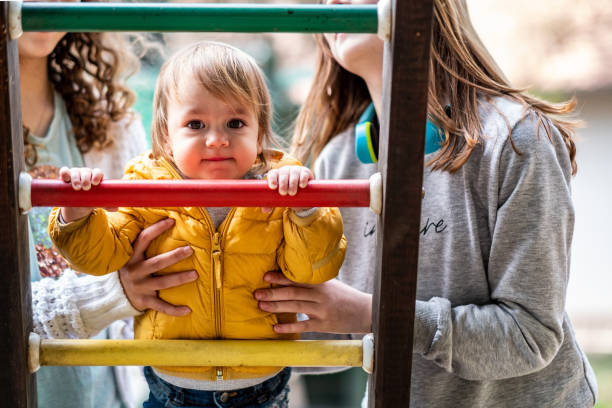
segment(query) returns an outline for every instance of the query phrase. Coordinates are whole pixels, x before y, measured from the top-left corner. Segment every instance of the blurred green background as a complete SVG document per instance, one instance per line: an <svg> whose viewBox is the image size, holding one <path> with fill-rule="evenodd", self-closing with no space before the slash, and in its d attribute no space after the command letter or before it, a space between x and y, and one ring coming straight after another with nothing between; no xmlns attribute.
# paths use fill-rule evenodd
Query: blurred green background
<svg viewBox="0 0 612 408"><path fill-rule="evenodd" d="M599 389L598 403L596 404L596 408L612 408L612 354L589 354L588 357L592 365L596 375Z"/></svg>

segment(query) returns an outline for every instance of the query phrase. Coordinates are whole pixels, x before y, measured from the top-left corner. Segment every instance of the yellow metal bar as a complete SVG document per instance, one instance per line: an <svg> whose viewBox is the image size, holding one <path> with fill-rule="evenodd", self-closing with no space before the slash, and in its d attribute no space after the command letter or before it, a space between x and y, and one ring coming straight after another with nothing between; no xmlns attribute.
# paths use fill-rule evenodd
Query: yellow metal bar
<svg viewBox="0 0 612 408"><path fill-rule="evenodd" d="M295 341L275 340L41 340L40 349L40 366L104 366L127 365L190 366L362 366L363 358L362 340L299 340Z"/></svg>

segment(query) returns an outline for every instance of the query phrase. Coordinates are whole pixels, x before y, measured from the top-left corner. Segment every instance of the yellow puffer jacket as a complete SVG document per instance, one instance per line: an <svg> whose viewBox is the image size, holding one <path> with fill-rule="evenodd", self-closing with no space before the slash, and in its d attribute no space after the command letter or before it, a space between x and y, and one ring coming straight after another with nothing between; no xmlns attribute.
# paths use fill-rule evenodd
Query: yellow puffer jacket
<svg viewBox="0 0 612 408"><path fill-rule="evenodd" d="M261 311L253 295L255 289L270 287L263 279L265 272L280 269L291 280L304 283L321 283L336 276L343 260L346 246L341 216L337 208L320 208L312 215L301 218L288 208L277 208L265 215L260 208L233 208L216 231L206 210L199 207L181 208L122 208L117 212L107 212L97 208L89 217L67 224L60 224L57 220L59 209L54 209L50 215L49 232L54 243L75 270L95 275L103 275L119 269L128 261L133 252L132 245L141 230L162 219L169 217L175 219L175 225L152 242L147 251L148 257L167 252L178 247L189 245L195 250L191 257L161 271L166 273L196 269L200 277L195 281L179 287L159 291L159 297L172 304L189 306L193 313L183 317L173 317L149 310L135 320L135 338L146 339L284 339L296 337L276 334L272 327L280 321L295 321L295 315L278 315ZM277 372L280 367L156 367L170 375L205 380L257 378ZM170 163L164 160L156 160L149 154L138 157L128 164L124 179L180 179L180 175ZM298 163L279 152L272 159L272 167Z"/></svg>

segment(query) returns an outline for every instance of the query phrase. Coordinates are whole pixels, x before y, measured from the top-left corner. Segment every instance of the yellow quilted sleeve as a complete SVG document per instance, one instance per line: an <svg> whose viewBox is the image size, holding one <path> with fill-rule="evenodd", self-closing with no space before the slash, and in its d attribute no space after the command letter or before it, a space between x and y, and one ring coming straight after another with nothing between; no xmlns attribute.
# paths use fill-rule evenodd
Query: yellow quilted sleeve
<svg viewBox="0 0 612 408"><path fill-rule="evenodd" d="M286 209L283 217L284 241L278 252L278 262L285 276L295 282L316 284L334 278L338 273L344 259L346 248L346 240L343 234L343 227L342 218L337 208L318 208L315 212L307 217L301 218L290 209Z"/></svg>
<svg viewBox="0 0 612 408"><path fill-rule="evenodd" d="M54 208L50 214L48 230L51 239L58 250L70 264L72 268L78 271L93 275L103 275L120 269L129 259L133 253L132 244L143 228L142 222L127 209L122 208L119 212L108 213L102 209L96 209L86 218L65 224L60 223L58 219L60 208Z"/></svg>

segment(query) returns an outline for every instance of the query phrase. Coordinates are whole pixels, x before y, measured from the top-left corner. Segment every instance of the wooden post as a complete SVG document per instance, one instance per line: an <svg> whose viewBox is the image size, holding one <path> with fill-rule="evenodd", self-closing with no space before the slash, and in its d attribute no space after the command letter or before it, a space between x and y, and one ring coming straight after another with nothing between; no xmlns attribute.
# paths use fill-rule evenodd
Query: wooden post
<svg viewBox="0 0 612 408"><path fill-rule="evenodd" d="M36 399L35 376L29 373L27 362L27 352L28 336L32 328L28 233L26 217L20 214L18 207L18 176L24 165L20 96L17 41L9 39L8 28L8 14L9 2L0 2L0 139L2 143L0 147L0 223L2 230L0 241L0 263L3 273L0 289L0 368L0 395L2 395L2 406L11 407L37 407Z"/></svg>
<svg viewBox="0 0 612 408"><path fill-rule="evenodd" d="M428 88L428 76L433 0L393 0L392 5L392 41L386 42L383 71L383 109L379 155L379 168L383 178L383 212L377 230L377 267L373 303L373 331L375 335L375 368L369 384L369 406L378 408L409 407L410 396L413 335L417 274L424 149Z"/></svg>

